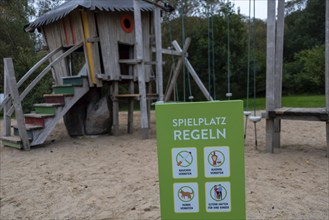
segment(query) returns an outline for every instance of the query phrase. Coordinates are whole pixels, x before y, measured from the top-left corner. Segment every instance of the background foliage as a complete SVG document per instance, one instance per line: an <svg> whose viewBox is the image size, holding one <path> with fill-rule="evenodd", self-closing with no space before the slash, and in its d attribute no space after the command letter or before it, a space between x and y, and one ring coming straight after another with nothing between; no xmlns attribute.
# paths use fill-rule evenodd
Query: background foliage
<svg viewBox="0 0 329 220"><path fill-rule="evenodd" d="M177 9L172 13L163 15L163 48L170 47L170 42L175 39L181 46L184 37L191 37L192 41L188 54L191 63L209 91L219 99L226 99L225 95L228 90L228 55L230 51L230 81L233 98L245 98L247 89L248 45L249 21L248 17L235 12L232 4L224 0L210 0L206 1L190 0L167 0ZM286 4L285 42L283 91L284 95L311 94L324 94L324 77L325 1L313 0L293 0ZM12 57L14 61L15 71L18 79L30 69L46 52L40 50L38 33L31 34L23 31L24 26L31 20L63 2L62 0L0 0L0 7L0 93L3 93L3 58ZM265 97L266 49L266 21L256 19L254 23L256 32L255 53L256 59L257 84L256 93L258 97ZM204 99L191 78L191 88L188 83L189 77L186 73L181 75L177 87L179 100L187 100L188 96L193 95L196 100ZM52 80L49 76L34 90L32 95L26 99L23 110L28 111L31 103L41 101L42 94L50 92ZM167 55L165 69L165 82L168 80L172 66L177 61L173 58ZM253 97L253 71L251 67L250 92ZM212 63L212 51L214 51L214 63ZM230 50L227 49L229 41ZM252 68L253 59L250 63ZM254 43L253 38L250 45Z"/></svg>

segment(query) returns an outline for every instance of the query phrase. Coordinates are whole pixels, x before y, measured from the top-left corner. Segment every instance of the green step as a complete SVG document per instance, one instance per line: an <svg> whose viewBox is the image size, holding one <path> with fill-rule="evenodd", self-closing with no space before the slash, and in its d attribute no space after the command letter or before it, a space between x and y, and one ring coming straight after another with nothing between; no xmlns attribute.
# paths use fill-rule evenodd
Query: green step
<svg viewBox="0 0 329 220"><path fill-rule="evenodd" d="M79 86L83 86L83 78L79 76L74 76L76 77L65 77L61 78L63 79L63 84L66 85Z"/></svg>
<svg viewBox="0 0 329 220"><path fill-rule="evenodd" d="M50 114L55 115L56 113L56 108L60 106L64 106L60 104L48 104L44 103L46 104L35 104L34 107L36 113L41 114Z"/></svg>
<svg viewBox="0 0 329 220"><path fill-rule="evenodd" d="M3 137L1 138L3 146L10 147L14 148L21 149L23 148L21 140L21 138L17 136L11 136L9 137Z"/></svg>
<svg viewBox="0 0 329 220"><path fill-rule="evenodd" d="M73 95L75 94L74 90L74 86L70 85L64 85L62 86L54 86L53 89L53 93L56 94L68 94Z"/></svg>

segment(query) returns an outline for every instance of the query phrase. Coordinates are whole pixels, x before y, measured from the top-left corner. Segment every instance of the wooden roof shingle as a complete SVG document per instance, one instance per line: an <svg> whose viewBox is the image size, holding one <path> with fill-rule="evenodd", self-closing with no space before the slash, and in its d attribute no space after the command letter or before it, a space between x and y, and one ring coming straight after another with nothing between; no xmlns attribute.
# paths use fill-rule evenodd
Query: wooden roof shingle
<svg viewBox="0 0 329 220"><path fill-rule="evenodd" d="M41 16L34 21L30 23L25 26L25 31L28 32L34 31L35 29L54 22L59 20L66 16L71 12L78 8L82 8L87 10L96 11L96 10L101 11L134 11L133 0L70 0L57 7ZM155 6L151 4L141 1L141 11L153 11Z"/></svg>

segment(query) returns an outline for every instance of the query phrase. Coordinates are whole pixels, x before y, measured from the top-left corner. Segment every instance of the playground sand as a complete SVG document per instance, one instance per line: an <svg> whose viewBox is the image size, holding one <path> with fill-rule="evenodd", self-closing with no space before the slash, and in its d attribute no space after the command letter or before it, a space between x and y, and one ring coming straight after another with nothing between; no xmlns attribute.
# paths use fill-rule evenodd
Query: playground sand
<svg viewBox="0 0 329 220"><path fill-rule="evenodd" d="M136 116L135 131L133 135L126 134L126 114L121 113L121 133L118 137L110 136L101 136L78 138L70 138L67 134L63 123L59 124L52 133L49 139L51 143L39 148L26 152L8 148L0 147L1 158L0 189L0 219L111 219L115 220L148 219L152 220L160 219L159 186L157 163L156 136L154 114L152 114L151 121L152 128L149 140L141 140L138 130L139 121ZM309 219L324 220L329 218L329 194L328 190L329 174L328 158L326 158L325 123L297 121L282 121L282 148L271 154L265 152L265 121L258 123L258 150L254 147L253 124L249 123L245 149L246 193L247 219Z"/></svg>

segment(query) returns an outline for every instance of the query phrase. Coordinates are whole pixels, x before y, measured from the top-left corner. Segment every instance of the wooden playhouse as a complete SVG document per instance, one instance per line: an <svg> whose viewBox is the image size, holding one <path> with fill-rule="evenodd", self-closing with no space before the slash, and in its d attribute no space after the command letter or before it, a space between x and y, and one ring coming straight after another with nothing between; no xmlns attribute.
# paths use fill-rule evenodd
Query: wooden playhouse
<svg viewBox="0 0 329 220"><path fill-rule="evenodd" d="M60 119L74 109L79 100L84 97L93 90L106 87L111 104L109 106L111 129L113 123L113 133L117 135L119 127L119 100L128 100L128 132L132 132L134 101L138 100L140 104L142 138L148 138L150 99L163 101L161 30L161 10L166 9L163 5L159 5L137 0L75 0L69 1L50 11L29 24L25 27L25 31L32 32L37 29L43 35L44 45L48 50L48 54L26 73L24 77L17 82L11 58L4 59L5 67L5 99L1 106L4 112L4 128L2 140L4 145L28 150L32 146L43 144L50 133ZM44 103L35 104L33 113L24 115L21 103L26 96L31 90L44 76L51 72L54 81L53 94L44 94ZM19 87L31 76L33 72L46 62L50 63L31 83L20 95ZM10 117L15 112L17 121L16 125L11 125ZM85 120L78 117L72 120L65 121L81 121ZM72 118L78 112L79 108L71 114Z"/></svg>

